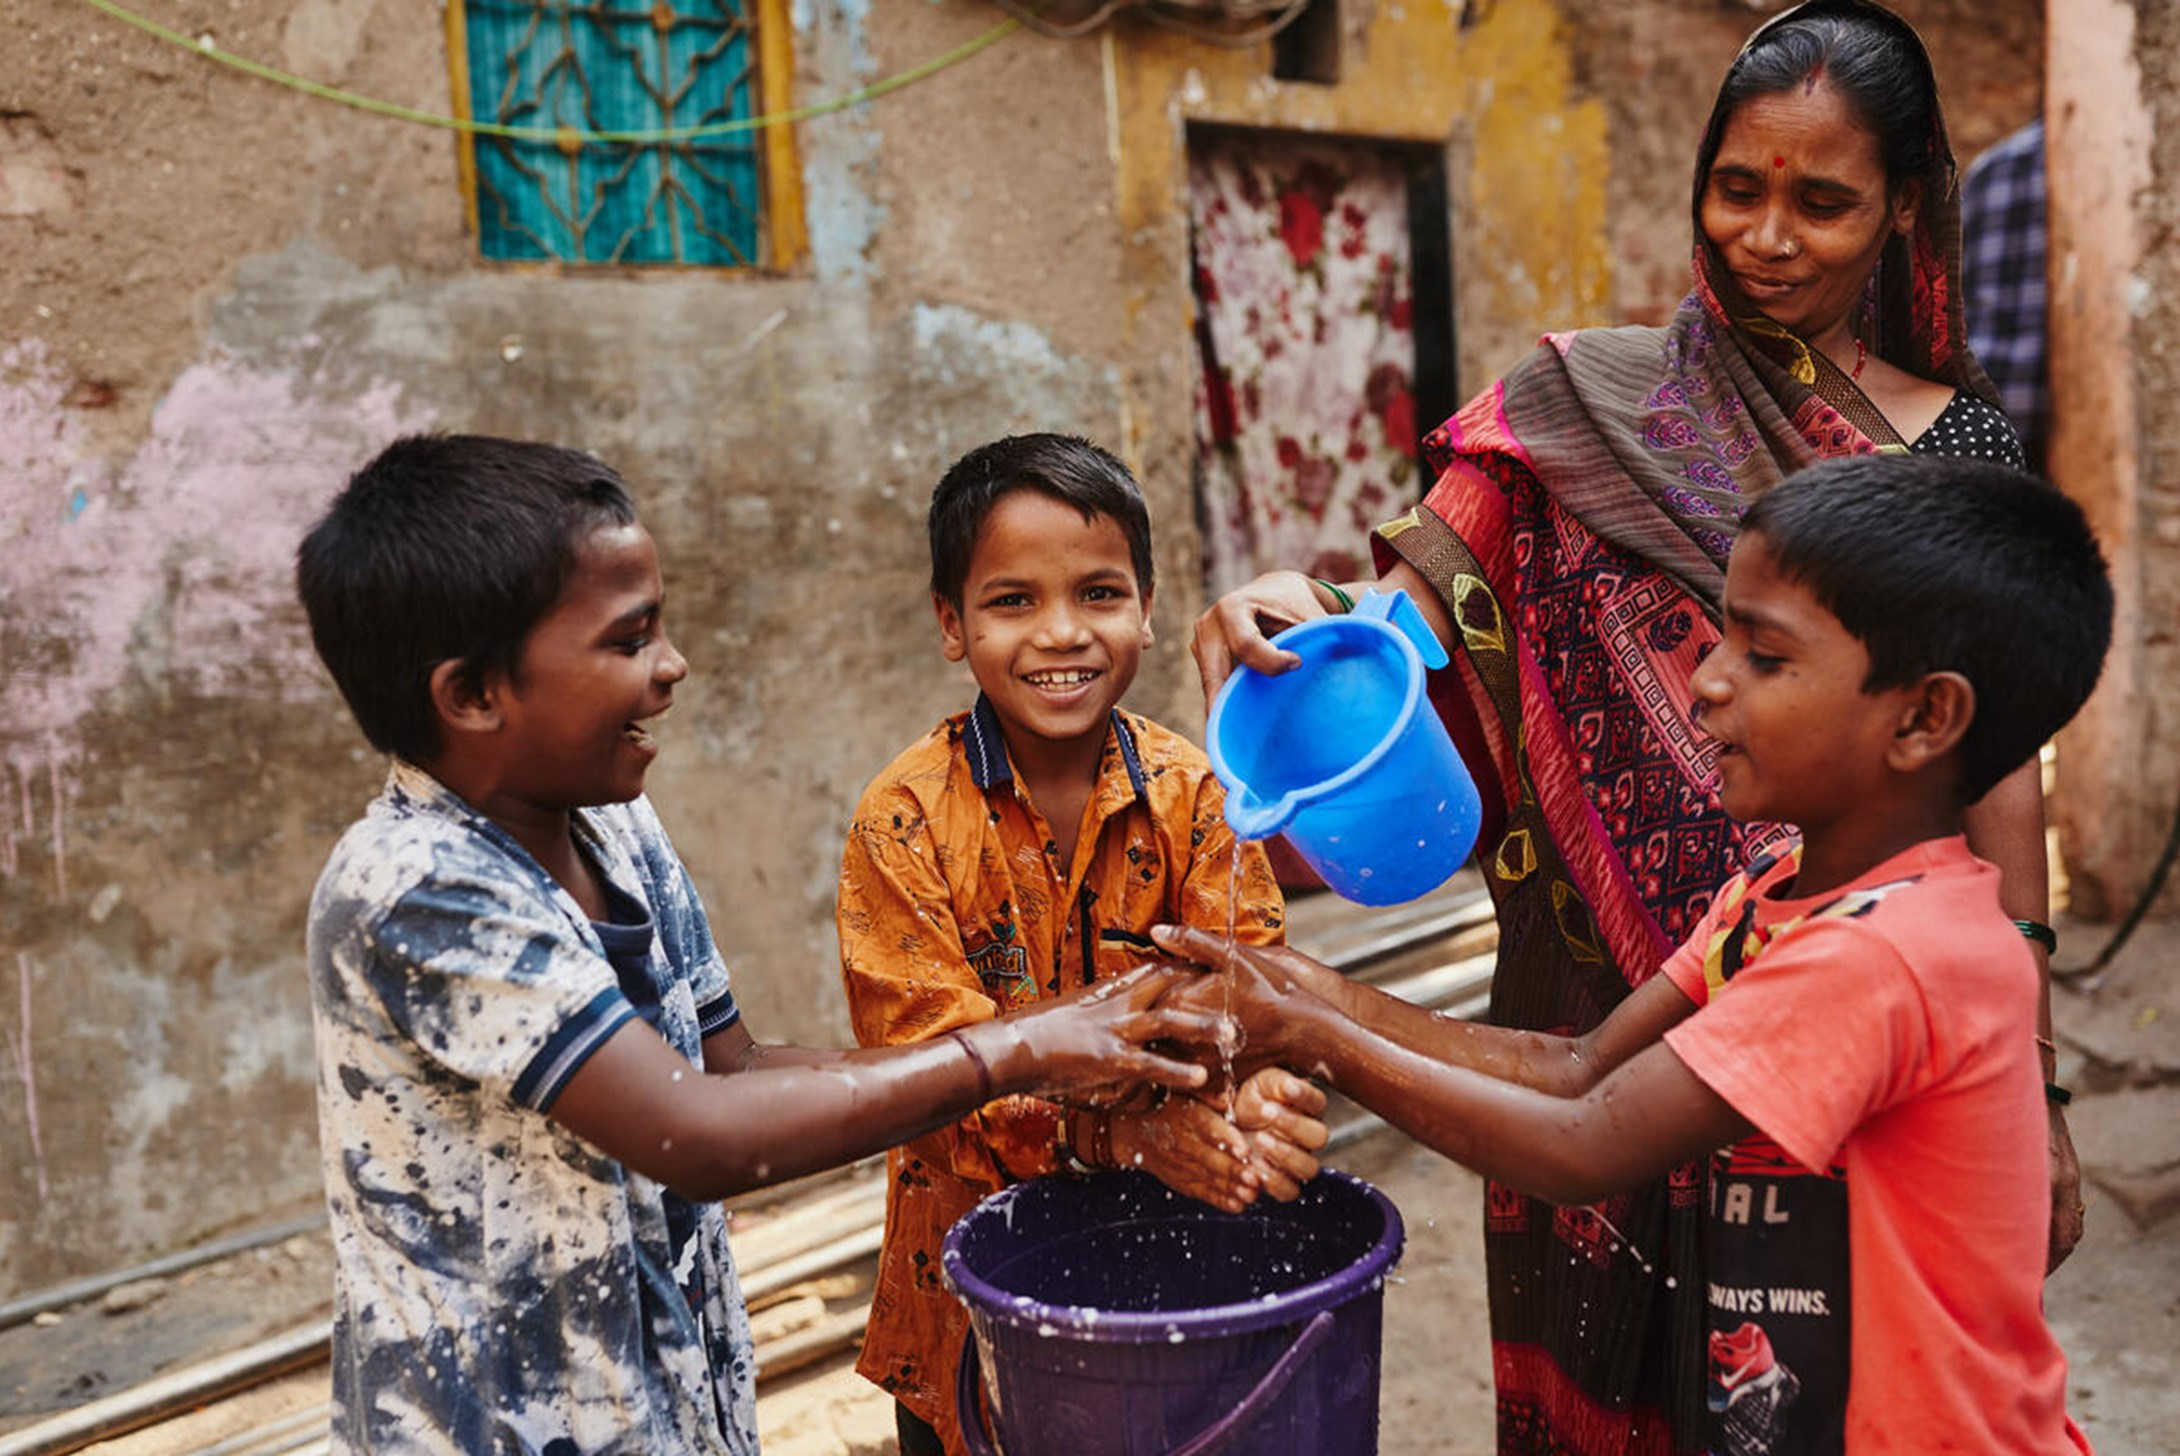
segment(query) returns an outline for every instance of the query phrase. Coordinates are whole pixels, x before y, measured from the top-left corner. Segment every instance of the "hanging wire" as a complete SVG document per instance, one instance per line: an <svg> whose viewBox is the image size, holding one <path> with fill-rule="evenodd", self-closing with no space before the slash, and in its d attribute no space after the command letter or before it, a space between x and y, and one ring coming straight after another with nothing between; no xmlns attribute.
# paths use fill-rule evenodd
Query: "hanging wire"
<svg viewBox="0 0 2180 1456"><path fill-rule="evenodd" d="M1152 0L1145 9L1145 16L1156 24L1200 42L1231 48L1251 47L1274 37L1294 23L1308 7L1310 0L1293 0L1284 10L1262 25L1248 31L1230 31L1184 18L1177 12Z"/></svg>
<svg viewBox="0 0 2180 1456"><path fill-rule="evenodd" d="M2159 858L2135 903L2095 957L2085 965L2063 969L2053 967L2051 974L2057 979L2080 982L2079 990L2094 995L2109 975L2112 961L2150 911L2180 855L2180 809L2176 811Z"/></svg>
<svg viewBox="0 0 2180 1456"><path fill-rule="evenodd" d="M207 37L195 40L132 11L113 0L82 0L89 5L148 34L214 62L311 96L374 114L446 130L554 144L656 145L677 143L799 122L847 110L920 82L992 46L1024 26L1026 19L1012 14L992 28L935 58L842 96L780 112L693 127L622 131L585 131L573 128L517 126L435 114L328 86L220 49Z"/></svg>
<svg viewBox="0 0 2180 1456"><path fill-rule="evenodd" d="M1202 43L1239 49L1263 43L1296 22L1311 0L1273 0L1260 8L1279 12L1263 23L1241 31L1194 18L1204 5L1184 5L1181 0L1097 0L1086 14L1075 20L1048 19L1044 13L1056 7L1051 3L1035 4L1025 0L995 0L999 7L1026 27L1051 39L1075 39L1100 28L1124 8L1138 8L1148 21ZM1231 8L1239 10L1246 0L1227 0Z"/></svg>
<svg viewBox="0 0 2180 1456"><path fill-rule="evenodd" d="M1042 36L1054 39L1073 39L1089 33L1105 24L1127 0L1098 0L1087 15L1078 20L1068 21L1046 18L1044 13L1055 7L1050 3L1034 4L1016 0L995 0L1000 8L1024 26Z"/></svg>

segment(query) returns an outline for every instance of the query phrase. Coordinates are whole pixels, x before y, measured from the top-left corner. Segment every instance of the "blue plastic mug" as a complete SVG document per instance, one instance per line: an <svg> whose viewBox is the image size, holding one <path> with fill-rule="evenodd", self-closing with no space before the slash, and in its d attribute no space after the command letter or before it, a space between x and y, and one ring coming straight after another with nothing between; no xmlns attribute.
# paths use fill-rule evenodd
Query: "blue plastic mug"
<svg viewBox="0 0 2180 1456"><path fill-rule="evenodd" d="M1481 822L1477 790L1426 694L1426 669L1446 666L1448 655L1405 592L1366 592L1351 613L1312 620L1280 632L1272 642L1302 658L1298 667L1272 677L1241 666L1214 699L1207 726L1207 756L1227 792L1225 817L1238 836L1255 840L1280 832L1333 891L1359 904L1388 905L1419 897L1442 884L1469 858Z"/></svg>

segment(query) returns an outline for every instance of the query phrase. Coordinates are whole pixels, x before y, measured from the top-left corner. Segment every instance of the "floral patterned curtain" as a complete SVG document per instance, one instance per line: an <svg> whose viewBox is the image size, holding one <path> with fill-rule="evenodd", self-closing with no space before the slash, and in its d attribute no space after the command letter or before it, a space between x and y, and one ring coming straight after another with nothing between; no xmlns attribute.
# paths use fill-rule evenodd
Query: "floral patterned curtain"
<svg viewBox="0 0 2180 1456"><path fill-rule="evenodd" d="M1288 566L1342 582L1369 574L1368 532L1411 501L1417 479L1412 276L1407 177L1401 160L1361 145L1279 134L1207 132L1192 138L1189 179L1195 292L1196 422L1198 501L1207 591L1218 595L1264 570Z"/></svg>

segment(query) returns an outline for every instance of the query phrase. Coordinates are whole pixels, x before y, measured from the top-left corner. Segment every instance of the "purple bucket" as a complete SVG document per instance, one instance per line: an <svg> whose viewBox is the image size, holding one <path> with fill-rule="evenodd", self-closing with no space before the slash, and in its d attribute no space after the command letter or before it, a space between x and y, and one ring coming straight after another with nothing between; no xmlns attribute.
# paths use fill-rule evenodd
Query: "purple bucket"
<svg viewBox="0 0 2180 1456"><path fill-rule="evenodd" d="M1264 1201L1239 1216L1222 1213L1129 1170L1078 1180L1043 1178L994 1194L961 1219L943 1240L942 1271L972 1319L957 1390L965 1440L975 1456L1209 1456L1375 1456L1377 1441L1383 1280L1403 1247L1403 1220L1382 1192L1352 1176L1327 1169L1288 1205Z"/></svg>

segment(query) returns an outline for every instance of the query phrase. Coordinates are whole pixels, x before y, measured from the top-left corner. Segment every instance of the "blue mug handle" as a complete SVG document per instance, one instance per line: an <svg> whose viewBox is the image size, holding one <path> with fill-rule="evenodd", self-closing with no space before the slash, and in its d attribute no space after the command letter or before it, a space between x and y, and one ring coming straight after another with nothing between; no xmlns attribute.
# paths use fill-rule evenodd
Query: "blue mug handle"
<svg viewBox="0 0 2180 1456"><path fill-rule="evenodd" d="M1244 786L1229 792L1224 812L1228 824L1239 838L1246 840L1262 840L1280 831L1293 818L1299 807L1298 795L1289 793L1270 803L1258 798L1253 791Z"/></svg>
<svg viewBox="0 0 2180 1456"><path fill-rule="evenodd" d="M1449 654L1405 590L1397 588L1389 592L1366 590L1351 615L1355 617L1382 622L1398 631L1412 643L1427 670L1446 667L1450 660Z"/></svg>

